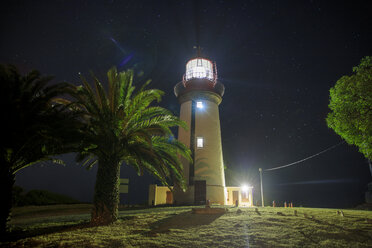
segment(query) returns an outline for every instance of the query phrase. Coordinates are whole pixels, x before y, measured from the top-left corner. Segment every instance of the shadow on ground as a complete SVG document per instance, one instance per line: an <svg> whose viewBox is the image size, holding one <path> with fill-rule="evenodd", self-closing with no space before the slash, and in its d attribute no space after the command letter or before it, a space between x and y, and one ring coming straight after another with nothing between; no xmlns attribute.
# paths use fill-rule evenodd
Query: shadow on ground
<svg viewBox="0 0 372 248"><path fill-rule="evenodd" d="M70 231L76 229L81 229L91 227L91 225L87 222L82 222L84 223L79 223L75 224L67 225L50 226L41 228L35 228L30 230L16 229L13 230L4 237L0 237L0 242L11 242L16 241L22 239L34 237L36 236L50 234L58 232L63 232Z"/></svg>
<svg viewBox="0 0 372 248"><path fill-rule="evenodd" d="M181 213L159 221L154 223L153 224L150 228L151 228L151 233L157 233L168 232L170 228L171 229L186 229L197 226L203 225L207 225L211 223L224 214L193 214L190 210L190 212Z"/></svg>

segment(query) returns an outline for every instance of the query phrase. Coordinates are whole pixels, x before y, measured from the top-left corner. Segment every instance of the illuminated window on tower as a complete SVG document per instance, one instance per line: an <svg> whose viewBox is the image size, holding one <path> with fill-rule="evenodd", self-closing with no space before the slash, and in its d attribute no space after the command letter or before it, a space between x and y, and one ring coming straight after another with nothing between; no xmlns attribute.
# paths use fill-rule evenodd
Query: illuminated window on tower
<svg viewBox="0 0 372 248"><path fill-rule="evenodd" d="M203 102L201 101L197 101L196 103L196 107L200 109L201 109L205 106L203 106Z"/></svg>
<svg viewBox="0 0 372 248"><path fill-rule="evenodd" d="M204 146L204 141L203 137L197 137L197 148L203 148Z"/></svg>

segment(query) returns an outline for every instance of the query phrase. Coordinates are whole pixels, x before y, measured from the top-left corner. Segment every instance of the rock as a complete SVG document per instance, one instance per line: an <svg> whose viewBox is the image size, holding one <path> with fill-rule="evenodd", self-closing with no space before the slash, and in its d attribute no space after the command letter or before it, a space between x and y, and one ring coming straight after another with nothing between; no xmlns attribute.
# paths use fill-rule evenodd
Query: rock
<svg viewBox="0 0 372 248"><path fill-rule="evenodd" d="M148 234L149 237L157 237L158 235L158 233L150 231Z"/></svg>
<svg viewBox="0 0 372 248"><path fill-rule="evenodd" d="M258 208L255 208L255 212L259 215L261 216L261 214L258 210Z"/></svg>

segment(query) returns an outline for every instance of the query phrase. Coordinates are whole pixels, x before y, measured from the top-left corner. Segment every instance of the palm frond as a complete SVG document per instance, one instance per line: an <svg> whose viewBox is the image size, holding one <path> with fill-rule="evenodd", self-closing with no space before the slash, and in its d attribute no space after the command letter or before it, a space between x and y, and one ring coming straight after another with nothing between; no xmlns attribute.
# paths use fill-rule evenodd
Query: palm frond
<svg viewBox="0 0 372 248"><path fill-rule="evenodd" d="M82 77L82 87L67 87L67 91L73 98L72 102L56 99L56 103L63 104L71 109L78 110L83 122L86 126L83 132L83 137L80 145L81 151L78 160L85 161L85 165L91 166L102 158L111 158L115 161L121 161L132 166L141 175L145 169L160 180L164 185L168 185L172 182L184 185L181 157L191 161L191 151L180 142L170 138L173 134L170 128L178 126L187 128L186 124L168 110L152 104L160 101L165 92L157 89L147 89L150 82L149 80L136 91L133 82L133 70L118 72L116 68L112 68L107 72L108 86L107 91L98 79L93 76L93 87Z"/></svg>

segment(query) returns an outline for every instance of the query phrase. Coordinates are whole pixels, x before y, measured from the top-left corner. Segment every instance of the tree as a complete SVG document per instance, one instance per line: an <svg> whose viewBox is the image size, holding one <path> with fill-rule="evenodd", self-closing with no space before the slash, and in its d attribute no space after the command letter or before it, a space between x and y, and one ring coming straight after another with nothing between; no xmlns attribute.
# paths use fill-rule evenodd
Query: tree
<svg viewBox="0 0 372 248"><path fill-rule="evenodd" d="M76 141L72 141L78 136L77 131L79 122L75 121L75 114L67 110L65 106L58 104L53 104L53 99L62 93L67 84L61 83L51 85L47 85L53 77L42 77L38 71L34 70L24 76L20 75L15 66L8 66L0 65L0 90L1 94L0 101L1 112L3 116L3 126L1 134L0 179L0 184L2 195L2 199L0 215L0 233L5 233L7 229L7 222L10 218L10 212L12 204L12 193L15 180L15 175L19 170L39 162L51 160L58 162L62 162L57 160L53 159L54 155L65 153L72 151Z"/></svg>
<svg viewBox="0 0 372 248"><path fill-rule="evenodd" d="M94 78L94 88L83 77L81 86L71 86L69 94L73 97L71 101L60 99L63 103L69 105L74 109L83 112L83 123L87 126L83 131L84 137L80 145L80 152L78 156L78 161L84 161L89 168L98 163L94 196L94 208L92 212L91 223L96 225L109 224L117 220L118 216L119 190L120 167L123 163L133 166L140 176L146 170L158 178L165 185L169 185L171 181L185 187L182 172L181 156L191 161L189 149L181 143L172 138L171 127L178 126L186 127L185 123L164 108L151 105L155 101L160 102L163 92L156 89L146 89L149 81L136 92L133 83L133 71L117 72L116 67L108 70L108 90L106 91L98 79Z"/></svg>
<svg viewBox="0 0 372 248"><path fill-rule="evenodd" d="M330 100L329 107L331 111L328 115L326 119L328 127L332 128L340 136L350 145L356 145L361 153L368 159L370 168L372 175L372 167L371 163L372 157L372 57L367 56L362 59L359 65L353 68L354 75L348 76L343 76L337 81L334 87L330 89Z"/></svg>

